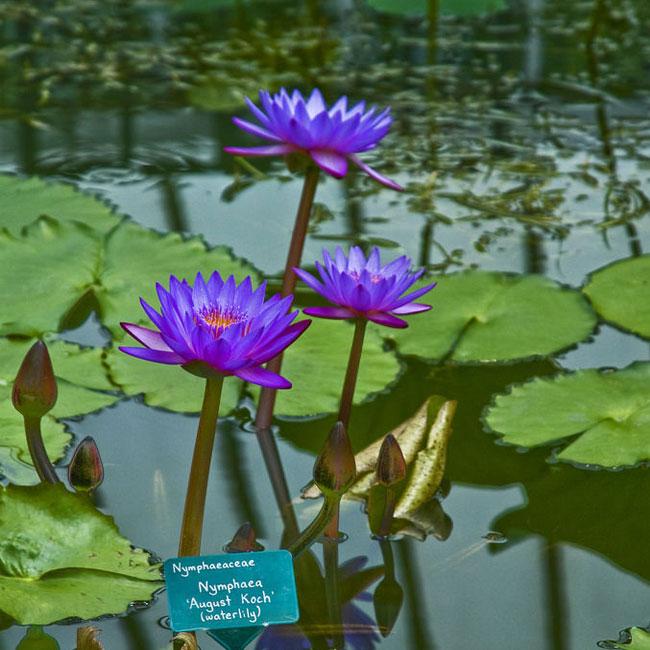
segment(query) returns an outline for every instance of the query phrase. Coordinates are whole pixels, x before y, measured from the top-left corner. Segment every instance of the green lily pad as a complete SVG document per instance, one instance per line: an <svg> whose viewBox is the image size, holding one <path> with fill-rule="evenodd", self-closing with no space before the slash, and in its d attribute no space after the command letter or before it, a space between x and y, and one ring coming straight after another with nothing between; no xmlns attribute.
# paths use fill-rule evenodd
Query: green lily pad
<svg viewBox="0 0 650 650"><path fill-rule="evenodd" d="M422 300L434 306L431 311L409 317L409 328L392 333L401 353L434 360L448 357L457 362L493 362L547 356L560 351L588 337L596 325L596 317L580 292L564 287L549 279L535 275L513 275L493 272L470 271L439 277L437 287Z"/></svg>
<svg viewBox="0 0 650 650"><path fill-rule="evenodd" d="M113 520L95 509L86 497L68 492L63 485L42 484L30 487L10 486L0 491L0 518L3 534L0 544L0 609L21 624L43 625L71 617L86 619L124 612L132 602L150 600L157 589L161 587L160 566L150 564L151 557L146 551L132 547L129 541L121 536Z"/></svg>
<svg viewBox="0 0 650 650"><path fill-rule="evenodd" d="M117 225L123 217L115 214L111 206L94 196L78 191L73 185L47 182L37 178L21 178L17 176L1 174L0 179L0 203L3 207L0 213L0 229L5 228L15 236L19 235L22 229L40 217L45 215L60 220L80 221L96 231L105 232Z"/></svg>
<svg viewBox="0 0 650 650"><path fill-rule="evenodd" d="M24 229L23 234L19 237L0 230L0 254L5 272L0 283L0 302L2 309L0 320L0 335L15 334L30 336L38 336L45 332L58 330L64 317L95 282L97 264L100 257L101 244L92 230L83 224L59 222L48 217L41 217Z"/></svg>
<svg viewBox="0 0 650 650"><path fill-rule="evenodd" d="M627 650L650 650L650 632L641 628L635 627L629 629L629 641L623 642L614 642L611 646L612 649Z"/></svg>
<svg viewBox="0 0 650 650"><path fill-rule="evenodd" d="M481 15L505 9L505 0L440 0L439 9L441 13L462 16L468 16ZM367 0L368 4L375 9L382 12L411 16L426 16L429 12L429 3L425 0Z"/></svg>
<svg viewBox="0 0 650 650"><path fill-rule="evenodd" d="M109 351L106 359L112 378L126 395L143 395L145 404L177 412L194 413L201 411L205 380L189 373L176 366L153 363L131 357L115 348ZM242 385L242 381L234 377L227 377L224 382L221 399L220 414L225 415L234 409L237 404Z"/></svg>
<svg viewBox="0 0 650 650"><path fill-rule="evenodd" d="M158 302L155 289L156 281L168 286L170 274L192 281L199 270L207 277L217 269L223 277L233 274L238 281L250 275L255 282L260 276L255 268L241 260L234 258L227 247L219 247L207 250L204 241L197 237L186 239L175 233L163 235L131 223L125 223L108 236L103 257L103 265L99 277L99 286L95 292L99 302L101 320L114 334L121 333L120 321L149 323L139 302L140 296L157 308Z"/></svg>
<svg viewBox="0 0 650 650"><path fill-rule="evenodd" d="M536 379L526 384L514 386L508 394L497 396L493 406L488 410L485 420L490 429L502 435L505 442L528 447L557 443L571 436L577 436L556 456L561 460L584 464L611 467L627 466L650 460L650 394L647 389L650 382L650 362L636 362L624 370L603 372L594 369L584 370L551 378Z"/></svg>
<svg viewBox="0 0 650 650"><path fill-rule="evenodd" d="M593 273L584 290L598 313L608 322L645 338L650 338L650 254L617 262Z"/></svg>
<svg viewBox="0 0 650 650"><path fill-rule="evenodd" d="M50 458L54 463L61 458L71 438L62 425L55 422L53 418L68 418L90 413L115 403L121 396L98 391L116 390L108 378L102 363L103 350L95 348L84 349L74 344L56 340L47 342L57 380L58 398L53 409L43 421L43 437ZM22 417L11 405L11 388L14 377L27 350L33 344L34 340L0 338L0 474L13 483L32 484L38 481L36 474L32 467L26 443Z"/></svg>
<svg viewBox="0 0 650 650"><path fill-rule="evenodd" d="M278 417L290 417L315 416L338 411L340 397L354 330L349 323L315 318L305 333L284 354L282 373L293 385L292 389L278 391L275 412ZM392 352L384 350L383 341L375 328L368 328L365 338L354 402L359 404L369 399L372 394L382 391L396 378L400 371L400 364ZM259 391L255 388L256 396Z"/></svg>

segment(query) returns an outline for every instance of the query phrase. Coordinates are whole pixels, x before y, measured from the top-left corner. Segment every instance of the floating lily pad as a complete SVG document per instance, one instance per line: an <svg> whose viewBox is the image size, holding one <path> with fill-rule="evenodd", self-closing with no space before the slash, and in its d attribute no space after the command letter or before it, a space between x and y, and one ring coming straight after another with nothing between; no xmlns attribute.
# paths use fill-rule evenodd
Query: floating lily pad
<svg viewBox="0 0 650 650"><path fill-rule="evenodd" d="M439 9L441 13L462 16L482 15L504 9L505 5L504 0L440 0ZM426 16L429 12L429 2L425 0L367 0L368 4L375 9L383 12L411 16Z"/></svg>
<svg viewBox="0 0 650 650"><path fill-rule="evenodd" d="M624 650L650 650L650 632L641 628L635 627L629 629L626 635L630 640L618 642L611 642L611 645L607 646L613 649Z"/></svg>
<svg viewBox="0 0 650 650"><path fill-rule="evenodd" d="M189 373L176 366L153 363L134 358L113 348L107 355L107 362L112 377L125 394L133 396L142 394L146 404L177 412L196 413L201 410L205 380ZM223 416L234 409L237 403L242 383L237 377L227 377L224 383L221 399L220 412Z"/></svg>
<svg viewBox="0 0 650 650"><path fill-rule="evenodd" d="M0 231L0 253L4 271L0 284L0 303L2 307L0 318L0 335L17 334L29 336L37 336L45 332L58 330L64 317L96 281L96 270L100 255L101 243L89 227L75 223L62 223L47 217L42 217L24 229L24 235L16 236Z"/></svg>
<svg viewBox="0 0 650 650"><path fill-rule="evenodd" d="M99 278L100 287L95 292L100 305L101 321L114 333L121 333L119 326L120 321L148 323L139 301L140 296L157 308L158 304L155 288L156 281L168 286L170 274L192 281L199 270L207 278L215 269L223 276L234 275L238 281L250 274L254 281L259 279L257 269L234 257L227 248L221 246L207 251L204 241L197 237L186 239L175 233L163 235L131 223L126 223L111 233L107 239L102 268Z"/></svg>
<svg viewBox="0 0 650 650"><path fill-rule="evenodd" d="M335 412L338 408L354 329L347 322L315 319L305 333L285 352L282 373L293 385L293 389L278 391L275 412L280 417L291 417L312 416ZM369 328L366 333L354 402L359 405L373 394L383 390L394 380L400 371L400 364L392 352L384 350L383 342L376 330Z"/></svg>
<svg viewBox="0 0 650 650"><path fill-rule="evenodd" d="M558 443L571 436L577 436L557 454L559 459L583 464L617 467L633 465L650 459L650 363L638 362L623 370L602 372L594 369L584 370L547 379L537 379L525 384L513 387L508 394L498 396L486 415L486 423L493 431L502 435L505 442L528 447Z"/></svg>
<svg viewBox="0 0 650 650"><path fill-rule="evenodd" d="M617 326L646 338L650 338L650 254L636 258L628 259L615 263L595 272L591 277L584 290L598 313L606 320Z"/></svg>
<svg viewBox="0 0 650 650"><path fill-rule="evenodd" d="M121 536L112 519L96 510L85 496L70 493L61 485L42 485L30 487L10 486L0 491L0 517L3 533L0 543L0 609L21 624L43 625L71 617L86 619L124 612L133 601L149 601L161 586L159 565L151 565L151 555L141 549L133 548L128 540Z"/></svg>
<svg viewBox="0 0 650 650"><path fill-rule="evenodd" d="M2 174L0 178L0 229L5 228L15 236L19 235L22 229L36 220L39 216L48 216L60 220L72 220L84 223L95 231L106 232L119 223L122 218L114 213L112 207L105 202L92 195L78 191L74 186L68 184L47 182L37 178L21 178L17 176Z"/></svg>
<svg viewBox="0 0 650 650"><path fill-rule="evenodd" d="M580 292L564 287L542 276L530 276L478 271L470 271L440 277L436 288L422 300L433 306L432 310L409 318L409 328L392 333L401 353L434 360L449 357L456 362L493 362L551 355L584 339L593 331L596 323L595 315Z"/></svg>

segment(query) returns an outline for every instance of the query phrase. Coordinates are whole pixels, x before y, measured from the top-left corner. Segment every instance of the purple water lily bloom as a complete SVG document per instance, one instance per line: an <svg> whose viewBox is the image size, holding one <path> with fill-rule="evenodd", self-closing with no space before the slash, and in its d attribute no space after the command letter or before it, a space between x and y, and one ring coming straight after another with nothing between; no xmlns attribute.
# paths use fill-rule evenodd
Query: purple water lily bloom
<svg viewBox="0 0 650 650"><path fill-rule="evenodd" d="M343 178L348 170L348 161L353 162L372 178L390 188L398 190L404 189L400 185L382 175L362 161L357 154L374 148L388 132L392 122L389 107L379 112L375 106L366 111L364 102L360 102L351 108L347 107L347 97L343 96L328 108L319 89L314 89L307 101L297 89L290 94L284 88L273 96L267 91L260 91L259 96L262 109L258 108L250 99L245 98L250 110L260 124L256 124L234 117L233 122L244 131L272 142L271 145L250 148L242 147L224 147L225 152L246 156L272 156L301 152L309 156L317 166L336 178Z"/></svg>
<svg viewBox="0 0 650 650"><path fill-rule="evenodd" d="M404 328L409 325L398 316L412 314L429 310L432 306L413 302L436 286L435 281L409 293L405 293L424 273L424 269L414 272L410 271L411 261L408 257L402 256L382 267L379 250L374 246L367 260L359 246L352 246L347 257L341 248L337 246L334 260L325 249L323 253L324 265L314 262L321 281L306 271L294 267L294 272L311 288L337 306L333 307L311 307L304 309L305 313L317 317L334 319L365 318L379 324L395 328Z"/></svg>
<svg viewBox="0 0 650 650"><path fill-rule="evenodd" d="M120 347L121 351L141 359L166 364L179 364L189 371L202 376L213 374L237 376L245 381L280 389L290 388L292 383L260 366L277 355L297 339L311 323L307 320L292 323L300 311L288 312L294 296L282 297L278 294L265 301L265 283L253 291L250 276L238 285L232 275L224 281L216 270L207 281L198 273L192 287L186 280L180 281L174 276L170 277L169 292L161 284L156 285L161 307L160 314L141 298L142 307L158 331L130 323L121 323L122 328L146 347Z"/></svg>

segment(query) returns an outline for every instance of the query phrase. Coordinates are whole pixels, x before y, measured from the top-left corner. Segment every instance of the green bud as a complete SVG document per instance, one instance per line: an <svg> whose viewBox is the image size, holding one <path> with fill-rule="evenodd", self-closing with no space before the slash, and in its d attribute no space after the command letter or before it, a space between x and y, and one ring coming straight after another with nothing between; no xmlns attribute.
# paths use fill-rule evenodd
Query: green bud
<svg viewBox="0 0 650 650"><path fill-rule="evenodd" d="M23 639L16 645L16 650L59 650L60 647L57 641L51 636L44 632L43 628L39 626L33 626L28 628Z"/></svg>
<svg viewBox="0 0 650 650"><path fill-rule="evenodd" d="M78 492L92 492L103 482L104 474L104 469L100 454L96 444L94 440L91 436L87 436L80 442L75 451L68 467L68 479L71 486Z"/></svg>
<svg viewBox="0 0 650 650"><path fill-rule="evenodd" d="M46 345L39 339L29 350L24 358L14 382L12 396L13 406L26 418L40 418L50 411L56 402L57 396L57 386L49 354Z"/></svg>
<svg viewBox="0 0 650 650"><path fill-rule="evenodd" d="M392 577L387 577L375 587L373 598L373 602L375 613L375 618L380 632L385 638L389 635L393 628L399 616L403 602L403 590L398 582Z"/></svg>
<svg viewBox="0 0 650 650"><path fill-rule="evenodd" d="M388 434L385 438L380 449L377 463L376 472L377 481L384 486L389 487L398 483L405 478L407 469L406 463L400 446L396 439L392 434Z"/></svg>
<svg viewBox="0 0 650 650"><path fill-rule="evenodd" d="M249 522L245 522L237 531L230 542L225 546L225 551L229 553L253 552L265 550L263 546L257 542L255 529Z"/></svg>
<svg viewBox="0 0 650 650"><path fill-rule="evenodd" d="M331 430L323 448L314 466L313 477L316 484L325 496L334 495L340 497L350 488L356 477L356 464L349 437L342 422L338 421Z"/></svg>

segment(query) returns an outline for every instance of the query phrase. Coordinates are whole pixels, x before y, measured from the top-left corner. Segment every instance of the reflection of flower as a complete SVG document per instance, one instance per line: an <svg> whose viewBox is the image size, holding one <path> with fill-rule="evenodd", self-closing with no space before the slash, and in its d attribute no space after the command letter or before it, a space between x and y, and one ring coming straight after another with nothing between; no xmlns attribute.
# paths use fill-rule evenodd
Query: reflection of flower
<svg viewBox="0 0 650 650"><path fill-rule="evenodd" d="M207 282L198 273L193 286L171 275L169 292L158 283L157 291L161 306L161 315L141 299L143 309L159 331L124 322L121 327L146 347L121 347L120 350L138 358L165 364L179 364L191 372L204 376L212 374L237 376L246 381L275 388L290 388L291 384L286 379L260 366L284 350L306 329L311 321L292 323L299 311L289 312L293 297L276 295L265 301L265 283L253 292L249 276L237 286L233 275L224 281L215 270Z"/></svg>
<svg viewBox="0 0 650 650"><path fill-rule="evenodd" d="M410 272L411 260L404 255L381 267L379 250L374 246L367 260L359 247L352 246L347 257L339 246L333 260L327 251L323 252L324 266L317 261L316 265L321 281L306 271L297 268L293 271L312 289L337 306L335 307L311 307L304 310L305 313L318 317L335 319L364 318L389 327L406 328L408 323L396 316L416 313L432 309L429 305L412 302L435 287L435 283L428 284L407 294L404 293L423 275L424 271Z"/></svg>
<svg viewBox="0 0 650 650"><path fill-rule="evenodd" d="M225 147L225 152L247 156L265 156L282 155L299 152L309 155L313 162L330 175L340 179L346 175L350 160L371 177L386 186L398 190L402 189L398 184L380 174L361 160L356 154L373 149L387 133L391 124L390 107L378 113L375 106L365 111L365 101L347 109L347 97L343 96L328 109L320 90L314 89L307 101L297 89L290 94L284 89L272 96L268 91L260 91L259 96L262 110L246 98L249 108L259 124L254 124L238 118L233 119L234 123L246 132L274 143L260 147Z"/></svg>
<svg viewBox="0 0 650 650"><path fill-rule="evenodd" d="M310 638L317 635L321 637L327 636L327 620L316 619L314 630L309 629L305 630L299 624L270 626L266 629L257 642L256 650L308 650L313 647ZM376 630L376 626L372 618L351 601L342 604L341 613L346 646L356 650L374 650L375 646L381 639ZM344 563L339 567L339 579L341 583L357 574L367 564L367 558L359 556ZM354 599L361 601L371 601L371 596L366 591L355 594ZM317 614L325 616L327 609L324 605L320 608L316 608ZM319 586L322 597L325 588L323 583ZM322 629L318 629L322 625Z"/></svg>

